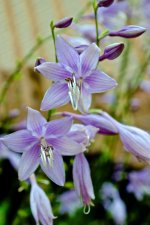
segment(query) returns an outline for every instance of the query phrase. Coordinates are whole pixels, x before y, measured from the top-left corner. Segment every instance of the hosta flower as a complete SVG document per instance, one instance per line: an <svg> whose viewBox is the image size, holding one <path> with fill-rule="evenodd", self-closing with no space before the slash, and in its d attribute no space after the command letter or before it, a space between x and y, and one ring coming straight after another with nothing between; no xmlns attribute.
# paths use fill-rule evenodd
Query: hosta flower
<svg viewBox="0 0 150 225"><path fill-rule="evenodd" d="M73 124L73 125L67 136L70 137L79 143L83 144L87 148L94 139L96 135L96 134L99 130L99 129L93 126L89 125L86 126L81 124Z"/></svg>
<svg viewBox="0 0 150 225"><path fill-rule="evenodd" d="M35 179L32 174L32 177L30 178L31 184L30 201L30 205L33 216L36 222L36 225L39 225L41 223L43 225L52 225L53 223L53 219L56 218L53 214L52 211L51 205L49 200L44 191L39 186L34 179Z"/></svg>
<svg viewBox="0 0 150 225"><path fill-rule="evenodd" d="M142 200L145 194L146 195L150 195L150 168L144 168L144 169L137 171L133 171L128 174L129 184L127 186L127 191L130 192L134 193L135 197L139 200Z"/></svg>
<svg viewBox="0 0 150 225"><path fill-rule="evenodd" d="M124 125L120 123L114 119L109 115L105 112L102 112L102 115L107 119L115 126L118 131L120 138L126 150L130 152L138 158L138 159L146 161L148 163L150 163L150 134L143 130L132 126Z"/></svg>
<svg viewBox="0 0 150 225"><path fill-rule="evenodd" d="M82 203L79 197L74 189L71 190L63 192L57 199L59 203L60 201L60 213L62 214L66 213L71 214L75 213L75 211L81 207Z"/></svg>
<svg viewBox="0 0 150 225"><path fill-rule="evenodd" d="M49 62L43 63L35 68L38 71L47 78L54 81L54 83L47 91L43 99L41 106L41 110L46 110L61 106L71 101L74 110L78 109L83 112L87 112L91 104L91 99L92 93L97 93L106 91L111 89L116 86L116 81L114 80L104 73L96 69L99 58L99 54L100 50L94 43L87 47L85 51L84 51L79 55L76 50L65 41L62 37L58 36L56 40L56 46L57 56L59 63L55 63Z"/></svg>
<svg viewBox="0 0 150 225"><path fill-rule="evenodd" d="M1 140L0 141L0 159L8 159L11 164L14 168L14 169L18 170L18 166L19 164L20 158L19 154L15 153L11 151L3 144Z"/></svg>
<svg viewBox="0 0 150 225"><path fill-rule="evenodd" d="M111 134L118 134L118 130L114 124L109 120L111 119L106 118L101 114L86 114L82 115L73 113L65 112L63 112L62 115L66 116L70 116L75 119L79 120L81 122L86 125L91 125L99 129L98 133L103 134L109 135L109 134L113 135Z"/></svg>
<svg viewBox="0 0 150 225"><path fill-rule="evenodd" d="M82 198L83 204L85 206L84 211L85 213L89 213L90 209L90 205L92 205L92 203L91 199L93 199L95 198L92 181L91 179L90 170L88 162L85 157L83 153L76 155L73 165L73 178L75 189L78 195L78 196Z"/></svg>
<svg viewBox="0 0 150 225"><path fill-rule="evenodd" d="M69 118L54 120L47 123L46 119L37 111L30 108L28 110L27 125L27 129L21 130L8 135L2 138L3 143L10 149L17 152L23 152L20 162L19 169L19 180L25 180L35 171L40 163L42 169L48 177L58 185L64 185L65 178L65 174L63 162L62 155L74 155L78 154L84 150L83 145L76 142L74 140L67 136L72 124L72 119L68 117Z"/></svg>
<svg viewBox="0 0 150 225"><path fill-rule="evenodd" d="M124 225L126 220L127 215L126 206L122 199L121 200L120 195L118 191L113 184L109 183L110 182L107 182L103 183L100 193L103 203L104 208L110 213L116 225Z"/></svg>

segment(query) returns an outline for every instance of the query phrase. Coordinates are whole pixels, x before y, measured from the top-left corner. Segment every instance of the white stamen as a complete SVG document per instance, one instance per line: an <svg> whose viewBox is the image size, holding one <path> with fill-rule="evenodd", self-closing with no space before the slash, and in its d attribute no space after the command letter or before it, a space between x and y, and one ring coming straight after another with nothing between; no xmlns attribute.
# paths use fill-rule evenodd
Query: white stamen
<svg viewBox="0 0 150 225"><path fill-rule="evenodd" d="M41 141L41 153L40 157L41 155L41 159L42 161L44 166L46 167L47 165L48 162L51 168L52 166L53 168L53 159L54 161L53 154L53 147L48 145L47 144L44 138L42 138Z"/></svg>
<svg viewBox="0 0 150 225"><path fill-rule="evenodd" d="M78 104L80 96L80 88L76 81L75 76L73 76L73 79L69 79L68 82L68 84L69 92L68 92L72 106L74 110L77 110L78 106Z"/></svg>

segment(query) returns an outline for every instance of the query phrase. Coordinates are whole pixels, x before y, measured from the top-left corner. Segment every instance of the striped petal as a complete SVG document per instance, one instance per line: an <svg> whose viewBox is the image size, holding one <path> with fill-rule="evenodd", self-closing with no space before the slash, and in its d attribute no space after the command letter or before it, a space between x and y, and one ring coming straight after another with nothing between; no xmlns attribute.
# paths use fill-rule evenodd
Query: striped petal
<svg viewBox="0 0 150 225"><path fill-rule="evenodd" d="M80 59L78 54L76 50L61 37L62 36L57 36L56 41L56 49L58 61L63 64L68 66L73 69L74 72L78 72L78 67Z"/></svg>
<svg viewBox="0 0 150 225"><path fill-rule="evenodd" d="M90 93L97 93L104 92L110 90L115 87L116 87L117 84L116 81L106 74L97 70L95 70L90 74L91 75L87 77L84 79L84 83L85 81L89 86L90 87L88 89Z"/></svg>
<svg viewBox="0 0 150 225"><path fill-rule="evenodd" d="M35 69L48 79L51 80L56 81L65 80L65 78L72 77L70 73L66 71L64 67L59 63L47 62L46 62L36 67L35 68Z"/></svg>
<svg viewBox="0 0 150 225"><path fill-rule="evenodd" d="M35 144L37 145L35 145L30 149L28 151L24 152L20 160L19 167L19 172L18 170L19 178L20 180L24 180L28 179L31 175L37 168L39 164L40 160L40 149L39 145Z"/></svg>
<svg viewBox="0 0 150 225"><path fill-rule="evenodd" d="M69 102L68 88L67 83L63 84L65 83L60 83L56 82L58 83L53 84L47 91L45 94L41 104L41 110L45 111L48 110L64 105Z"/></svg>

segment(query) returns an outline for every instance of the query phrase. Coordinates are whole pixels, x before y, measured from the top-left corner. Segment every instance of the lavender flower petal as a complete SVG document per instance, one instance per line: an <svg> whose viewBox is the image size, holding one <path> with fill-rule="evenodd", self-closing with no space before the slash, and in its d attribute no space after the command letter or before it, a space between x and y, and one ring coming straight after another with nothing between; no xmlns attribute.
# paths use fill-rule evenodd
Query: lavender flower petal
<svg viewBox="0 0 150 225"><path fill-rule="evenodd" d="M80 112L85 113L87 113L90 107L92 101L92 97L90 93L88 91L88 87L85 87L85 85L82 85L82 91L80 96L78 108Z"/></svg>
<svg viewBox="0 0 150 225"><path fill-rule="evenodd" d="M30 132L31 131L25 130L20 130L5 136L1 138L1 140L9 149L14 151L17 152L23 152L25 150L29 149L32 144L37 142L37 138L32 136Z"/></svg>
<svg viewBox="0 0 150 225"><path fill-rule="evenodd" d="M106 135L112 134L110 135L114 134L118 134L118 130L114 124L107 118L106 119L103 115L99 114L87 114L83 115L71 113L65 112L63 112L62 115L66 116L70 116L80 121L84 124L87 125L91 125L96 127L99 128L99 132L97 133L104 134L108 134Z"/></svg>
<svg viewBox="0 0 150 225"><path fill-rule="evenodd" d="M76 142L68 137L61 137L59 138L52 138L46 139L47 143L48 143L53 146L54 150L58 152L56 153L60 153L58 154L69 156L78 154L84 151L85 151L85 147L82 145Z"/></svg>
<svg viewBox="0 0 150 225"><path fill-rule="evenodd" d="M42 127L47 123L46 119L42 116L40 112L31 108L28 108L27 124L27 129L32 132L33 135L38 136L42 136Z"/></svg>
<svg viewBox="0 0 150 225"><path fill-rule="evenodd" d="M80 56L81 68L81 73L83 77L85 77L87 72L91 70L95 69L98 63L99 59L100 50L94 42L93 44L92 44L83 51Z"/></svg>
<svg viewBox="0 0 150 225"><path fill-rule="evenodd" d="M53 151L53 164L51 167L48 162L45 167L41 161L41 167L44 172L52 181L58 185L63 186L64 186L65 180L65 173L63 161L62 156L55 151Z"/></svg>
<svg viewBox="0 0 150 225"><path fill-rule="evenodd" d="M59 63L47 62L44 63L36 67L35 66L35 70L39 72L48 79L51 80L56 81L65 80L66 77L70 77L70 78L72 77L70 73Z"/></svg>
<svg viewBox="0 0 150 225"><path fill-rule="evenodd" d="M76 50L63 39L62 37L58 36L57 35L56 42L56 48L58 60L61 63L67 65L73 69L75 71L73 72L78 72L78 67L80 60L79 61L79 56Z"/></svg>
<svg viewBox="0 0 150 225"><path fill-rule="evenodd" d="M91 201L91 199L94 199L95 197L92 182L91 178L89 165L88 162L83 154L82 153L78 155L75 158L73 166L73 177L75 188L75 189L80 197L82 197L83 204L86 205L90 205Z"/></svg>
<svg viewBox="0 0 150 225"><path fill-rule="evenodd" d="M122 141L124 145L126 150L127 150L133 154L138 158L144 160L146 160L149 164L150 162L150 135L146 132L140 129L135 127L122 125L120 123L120 126L118 126L119 134Z"/></svg>
<svg viewBox="0 0 150 225"><path fill-rule="evenodd" d="M64 135L68 133L71 127L72 123L72 118L70 117L66 117L66 118L54 120L49 122L48 124L47 122L45 136L47 138L52 135L56 136L57 137Z"/></svg>
<svg viewBox="0 0 150 225"><path fill-rule="evenodd" d="M35 144L37 145L35 145L30 149L29 150L24 152L20 160L19 166L19 170L18 172L20 181L21 180L25 180L30 177L31 174L34 173L34 172L37 168L39 164L40 158L40 149L39 145Z"/></svg>
<svg viewBox="0 0 150 225"><path fill-rule="evenodd" d="M68 87L66 82L66 84L58 83L58 82L54 84L53 83L52 87L49 88L45 94L41 104L41 110L45 111L48 110L52 109L56 107L61 106L69 102L70 101L68 93Z"/></svg>
<svg viewBox="0 0 150 225"><path fill-rule="evenodd" d="M96 70L94 71L93 71L91 75L85 78L85 82L89 85L89 89L88 87L90 93L97 93L106 91L110 90L115 87L117 86L117 85L116 81L103 72L101 72L97 70Z"/></svg>
<svg viewBox="0 0 150 225"><path fill-rule="evenodd" d="M42 225L51 225L54 223L52 222L53 218L55 218L52 212L51 204L50 203L48 198L43 190L39 187L37 183L33 183L32 186L30 194L30 205L32 213L37 225L39 225L39 221L40 223L41 221Z"/></svg>

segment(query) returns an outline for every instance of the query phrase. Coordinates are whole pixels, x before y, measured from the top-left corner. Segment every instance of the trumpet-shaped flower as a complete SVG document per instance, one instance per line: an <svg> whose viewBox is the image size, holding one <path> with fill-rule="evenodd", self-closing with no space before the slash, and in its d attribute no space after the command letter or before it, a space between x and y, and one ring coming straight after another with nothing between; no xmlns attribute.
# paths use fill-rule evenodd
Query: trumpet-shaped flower
<svg viewBox="0 0 150 225"><path fill-rule="evenodd" d="M17 152L23 152L20 162L19 167L19 180L26 180L36 169L40 164L42 169L49 178L54 182L59 185L64 185L65 179L65 174L63 162L62 155L75 155L80 153L84 151L83 145L78 143L71 138L67 136L67 132L68 133L72 125L72 120L70 117L51 121L47 122L45 118L37 111L30 108L28 110L27 125L27 129L21 130L5 136L2 139L3 143L10 149Z"/></svg>
<svg viewBox="0 0 150 225"><path fill-rule="evenodd" d="M103 117L104 117L110 121L116 128L117 129L121 140L126 150L130 152L134 155L139 159L145 161L149 164L150 162L150 134L145 131L136 127L125 125L122 124L118 122L105 112L102 112Z"/></svg>
<svg viewBox="0 0 150 225"><path fill-rule="evenodd" d="M53 223L53 219L56 218L53 214L52 211L51 205L49 200L45 193L39 186L36 182L36 179L35 182L33 178L33 174L30 179L31 180L31 184L30 201L30 205L33 216L36 222L36 225L39 225L41 223L43 225L52 225Z"/></svg>
<svg viewBox="0 0 150 225"><path fill-rule="evenodd" d="M82 112L87 112L90 107L91 103L91 99L92 93L98 93L106 91L111 89L116 86L116 81L114 80L104 73L96 69L99 59L99 54L100 50L95 43L92 44L88 47L79 55L75 49L65 41L62 37L58 36L56 40L56 48L57 56L59 63L46 62L34 68L39 72L47 78L54 81L54 83L47 91L45 95L41 104L41 110L48 110L53 108L58 107L67 103L70 101L72 105L75 110L79 109Z"/></svg>
<svg viewBox="0 0 150 225"><path fill-rule="evenodd" d="M70 116L75 119L79 120L81 122L86 125L91 125L99 129L98 133L103 134L109 135L118 134L118 130L114 124L109 120L111 119L106 118L101 114L86 114L82 115L73 113L65 112L63 112L62 115L66 116Z"/></svg>
<svg viewBox="0 0 150 225"><path fill-rule="evenodd" d="M83 153L76 155L73 166L73 177L75 189L78 195L78 196L82 198L83 204L85 206L84 211L85 213L89 213L90 209L90 205L92 205L91 199L93 199L95 198L92 181L91 178L89 165L87 160L84 155L85 154L81 154ZM86 212L86 207L88 207L87 210Z"/></svg>
<svg viewBox="0 0 150 225"><path fill-rule="evenodd" d="M126 206L122 199L121 200L120 195L118 191L113 184L109 183L110 182L107 182L103 183L100 193L103 203L104 208L110 213L116 225L124 225L126 220L127 214Z"/></svg>

